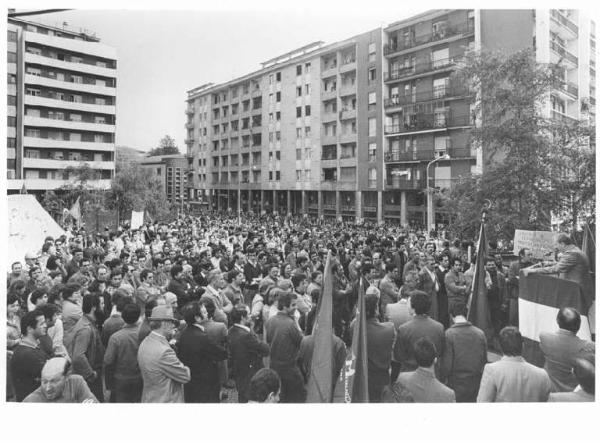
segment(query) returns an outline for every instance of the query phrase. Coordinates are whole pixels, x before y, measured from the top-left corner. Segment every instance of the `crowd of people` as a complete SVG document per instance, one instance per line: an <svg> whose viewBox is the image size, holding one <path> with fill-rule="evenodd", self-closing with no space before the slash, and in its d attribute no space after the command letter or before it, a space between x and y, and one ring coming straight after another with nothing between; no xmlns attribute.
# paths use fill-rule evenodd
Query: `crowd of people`
<svg viewBox="0 0 600 441"><path fill-rule="evenodd" d="M79 227L66 236L46 238L39 250L25 250L24 262L14 262L7 277L7 399L21 402L174 402L219 403L237 396L237 402L305 402L315 342L312 334L323 284L326 257L332 254L333 344L332 379L338 379L344 369L352 340L359 290L365 290L369 402L390 402L594 401L595 345L577 337L582 314L574 308L562 308L557 315L558 332L540 336L546 363L541 369L522 358L523 339L519 331L518 296L520 271L532 265L531 250L521 249L517 260L507 263L493 242L486 263L485 281L493 331L490 336L467 320L467 307L475 270L473 243L447 240L416 230L384 225L329 222L302 217L256 216L212 213L198 216L182 216L172 223L149 223L135 230L125 227L92 235ZM489 363L490 349L502 354L500 360ZM561 235L558 244L572 246L567 236Z"/></svg>

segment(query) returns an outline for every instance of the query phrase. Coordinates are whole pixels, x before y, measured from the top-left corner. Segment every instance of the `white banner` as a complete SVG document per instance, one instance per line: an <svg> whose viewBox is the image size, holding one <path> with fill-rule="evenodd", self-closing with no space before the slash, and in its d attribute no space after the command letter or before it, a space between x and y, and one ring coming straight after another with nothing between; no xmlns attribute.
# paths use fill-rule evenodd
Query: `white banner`
<svg viewBox="0 0 600 441"><path fill-rule="evenodd" d="M131 218L131 226L130 224L131 229L138 229L143 225L144 217L144 211L132 211Z"/></svg>
<svg viewBox="0 0 600 441"><path fill-rule="evenodd" d="M554 260L555 239L558 234L550 231L539 231L515 230L514 245L513 252L516 256L522 248L527 248L531 250L535 259Z"/></svg>

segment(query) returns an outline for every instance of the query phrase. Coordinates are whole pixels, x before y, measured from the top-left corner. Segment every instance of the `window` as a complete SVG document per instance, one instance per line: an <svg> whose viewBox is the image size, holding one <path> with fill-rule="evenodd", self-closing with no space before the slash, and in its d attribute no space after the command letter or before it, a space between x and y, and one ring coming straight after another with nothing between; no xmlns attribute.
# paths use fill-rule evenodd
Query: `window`
<svg viewBox="0 0 600 441"><path fill-rule="evenodd" d="M16 148L16 138L7 138L7 148Z"/></svg>
<svg viewBox="0 0 600 441"><path fill-rule="evenodd" d="M306 126L305 129L305 137L310 137L311 132L311 128L310 126Z"/></svg>
<svg viewBox="0 0 600 441"><path fill-rule="evenodd" d="M7 61L10 63L16 63L17 61L17 54L13 52L7 52Z"/></svg>
<svg viewBox="0 0 600 441"><path fill-rule="evenodd" d="M368 156L369 162L375 162L376 158L376 143L369 143L368 148Z"/></svg>
<svg viewBox="0 0 600 441"><path fill-rule="evenodd" d="M441 67L448 64L449 56L449 48L446 48L438 50L432 52L431 55L432 67L435 68Z"/></svg>
<svg viewBox="0 0 600 441"><path fill-rule="evenodd" d="M10 105L16 105L17 103L16 96L12 95L8 95L7 98L7 104Z"/></svg>
<svg viewBox="0 0 600 441"><path fill-rule="evenodd" d="M306 105L305 108L305 116L310 116L311 114L311 107L310 105Z"/></svg>
<svg viewBox="0 0 600 441"><path fill-rule="evenodd" d="M280 121L281 119L281 113L282 112L278 111L276 113L276 121Z"/></svg>
<svg viewBox="0 0 600 441"><path fill-rule="evenodd" d="M41 76L42 72L41 69L37 68L27 67L26 69L26 73L31 75L40 76Z"/></svg>
<svg viewBox="0 0 600 441"><path fill-rule="evenodd" d="M280 171L276 171L275 174L275 180L279 181L281 176L280 175Z"/></svg>
<svg viewBox="0 0 600 441"><path fill-rule="evenodd" d="M16 127L16 117L12 116L8 116L7 119L8 128L9 127Z"/></svg>
<svg viewBox="0 0 600 441"><path fill-rule="evenodd" d="M276 75L276 81L279 82L281 81L281 72L277 72Z"/></svg>
<svg viewBox="0 0 600 441"><path fill-rule="evenodd" d="M305 87L305 95L310 95L310 84L306 84Z"/></svg>
<svg viewBox="0 0 600 441"><path fill-rule="evenodd" d="M13 31L8 31L7 34L8 34L7 37L9 42L16 42L17 40L17 32Z"/></svg>
<svg viewBox="0 0 600 441"><path fill-rule="evenodd" d="M37 89L27 88L26 90L26 94L28 95L37 96L41 96L41 91Z"/></svg>
<svg viewBox="0 0 600 441"><path fill-rule="evenodd" d="M71 113L70 116L70 121L81 122L82 120L82 116L79 114Z"/></svg>
<svg viewBox="0 0 600 441"><path fill-rule="evenodd" d="M76 83L80 83L80 85L83 81L83 78L81 76L75 75L71 75L70 78L70 82Z"/></svg>
<svg viewBox="0 0 600 441"><path fill-rule="evenodd" d="M373 62L376 61L376 44L374 43L370 43L368 47L368 55L369 53L368 60L369 62Z"/></svg>
<svg viewBox="0 0 600 441"><path fill-rule="evenodd" d="M433 80L433 98L436 99L443 98L446 94L446 89L449 82L449 78L438 78Z"/></svg>
<svg viewBox="0 0 600 441"><path fill-rule="evenodd" d="M305 66L305 73L308 74L310 72L311 64L312 63L306 63Z"/></svg>
<svg viewBox="0 0 600 441"><path fill-rule="evenodd" d="M341 167L340 170L340 180L343 181L355 181L356 179L356 167Z"/></svg>
<svg viewBox="0 0 600 441"><path fill-rule="evenodd" d="M296 68L296 75L302 75L302 65L297 65Z"/></svg>
<svg viewBox="0 0 600 441"><path fill-rule="evenodd" d="M296 170L296 180L300 181L301 179L302 181L302 170Z"/></svg>
<svg viewBox="0 0 600 441"><path fill-rule="evenodd" d="M375 168L370 168L368 172L368 184L370 188L375 188L377 183L377 169Z"/></svg>
<svg viewBox="0 0 600 441"><path fill-rule="evenodd" d="M298 118L302 116L302 109L301 107L297 107L296 110L296 117Z"/></svg>
<svg viewBox="0 0 600 441"><path fill-rule="evenodd" d="M16 84L17 79L15 74L8 74L8 84Z"/></svg>
<svg viewBox="0 0 600 441"><path fill-rule="evenodd" d="M377 132L376 127L376 118L369 118L368 121L368 136L376 136Z"/></svg>
<svg viewBox="0 0 600 441"><path fill-rule="evenodd" d="M296 128L296 136L297 138L301 138L302 130L301 128Z"/></svg>
<svg viewBox="0 0 600 441"><path fill-rule="evenodd" d="M273 74L270 74L268 78L269 78L269 84L273 84L273 78L274 78Z"/></svg>
<svg viewBox="0 0 600 441"><path fill-rule="evenodd" d="M281 102L281 92L277 92L276 95L276 102Z"/></svg>
<svg viewBox="0 0 600 441"><path fill-rule="evenodd" d="M370 68L368 71L368 82L371 83L375 81L376 79L376 68Z"/></svg>
<svg viewBox="0 0 600 441"><path fill-rule="evenodd" d="M368 96L368 111L375 110L376 106L376 92L370 92Z"/></svg>
<svg viewBox="0 0 600 441"><path fill-rule="evenodd" d="M282 132L278 131L276 132L275 133L276 141L280 141L281 139L281 133Z"/></svg>
<svg viewBox="0 0 600 441"><path fill-rule="evenodd" d="M432 24L432 28L433 38L436 39L440 39L445 38L446 32L446 22L445 20L443 21L439 21L435 23Z"/></svg>
<svg viewBox="0 0 600 441"><path fill-rule="evenodd" d="M269 171L269 181L272 181L273 179L273 172L271 171Z"/></svg>
<svg viewBox="0 0 600 441"><path fill-rule="evenodd" d="M280 160L281 158L281 153L279 150L275 152L275 156L276 160Z"/></svg>
<svg viewBox="0 0 600 441"><path fill-rule="evenodd" d="M302 88L303 87L300 86L296 87L296 95L297 97L301 97L302 95Z"/></svg>
<svg viewBox="0 0 600 441"><path fill-rule="evenodd" d="M296 160L301 160L302 158L302 149L296 149Z"/></svg>

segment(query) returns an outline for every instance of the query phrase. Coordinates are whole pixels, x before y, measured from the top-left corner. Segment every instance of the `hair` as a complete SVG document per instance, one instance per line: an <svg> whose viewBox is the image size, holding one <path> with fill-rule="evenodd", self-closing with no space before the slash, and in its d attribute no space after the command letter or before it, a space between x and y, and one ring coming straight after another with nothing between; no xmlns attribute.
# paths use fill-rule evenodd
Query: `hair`
<svg viewBox="0 0 600 441"><path fill-rule="evenodd" d="M281 382L278 374L274 370L267 368L262 368L251 378L248 391L248 399L252 401L262 402L266 401L270 393L276 394L280 390Z"/></svg>
<svg viewBox="0 0 600 441"><path fill-rule="evenodd" d="M461 302L456 302L451 305L449 309L449 312L452 317L462 316L465 317L467 316L467 307L465 303Z"/></svg>
<svg viewBox="0 0 600 441"><path fill-rule="evenodd" d="M182 265L178 264L174 264L176 265L173 265L170 272L172 277L174 278L178 275L183 272L183 268Z"/></svg>
<svg viewBox="0 0 600 441"><path fill-rule="evenodd" d="M319 275L322 275L322 272L318 271L313 271L311 274L311 281L316 281Z"/></svg>
<svg viewBox="0 0 600 441"><path fill-rule="evenodd" d="M113 297L112 302L115 306L117 311L122 313L126 305L133 303L134 303L133 299L129 296L125 294L122 294L120 289L115 292L115 296ZM118 294L119 298L115 298Z"/></svg>
<svg viewBox="0 0 600 441"><path fill-rule="evenodd" d="M523 344L522 335L516 327L511 326L507 326L500 331L499 338L500 346L503 354L509 356L520 356L522 353L522 348Z"/></svg>
<svg viewBox="0 0 600 441"><path fill-rule="evenodd" d="M240 271L236 270L237 269L233 269L226 273L227 275L227 281L228 283L232 283L235 278L240 274Z"/></svg>
<svg viewBox="0 0 600 441"><path fill-rule="evenodd" d="M556 318L559 328L570 331L576 333L579 331L581 324L581 316L579 312L574 308L570 307L564 307L559 310Z"/></svg>
<svg viewBox="0 0 600 441"><path fill-rule="evenodd" d="M66 300L71 298L75 292L81 290L81 285L72 283L68 283L68 284L64 286L61 293L63 300Z"/></svg>
<svg viewBox="0 0 600 441"><path fill-rule="evenodd" d="M35 265L30 268L28 273L30 277L31 277L34 272L37 271L41 271L41 268L39 266Z"/></svg>
<svg viewBox="0 0 600 441"><path fill-rule="evenodd" d="M416 290L412 292L410 299L411 306L414 310L417 315L427 314L431 307L431 300L428 294L420 290Z"/></svg>
<svg viewBox="0 0 600 441"><path fill-rule="evenodd" d="M560 233L557 238L557 243L559 243L565 245L571 245L574 243L573 242L572 238L568 235L564 233Z"/></svg>
<svg viewBox="0 0 600 441"><path fill-rule="evenodd" d="M589 394L594 395L595 393L595 367L593 363L583 358L576 358L573 363L574 367L574 374L577 379L579 384L583 390Z"/></svg>
<svg viewBox="0 0 600 441"><path fill-rule="evenodd" d="M203 301L199 302L195 301L186 305L183 309L183 317L185 321L188 326L193 326L196 322L196 317L201 316L201 304L205 304ZM212 303L212 302L209 298L208 300Z"/></svg>
<svg viewBox="0 0 600 441"><path fill-rule="evenodd" d="M31 294L30 300L33 305L35 305L39 299L43 297L44 295L48 296L48 289L44 287L39 287L41 288L36 288Z"/></svg>
<svg viewBox="0 0 600 441"><path fill-rule="evenodd" d="M237 306L232 309L230 317L233 324L239 324L244 317L245 319L248 315L248 307L244 304L238 304Z"/></svg>
<svg viewBox="0 0 600 441"><path fill-rule="evenodd" d="M521 248L519 251L518 256L520 257L524 257L526 253L529 248Z"/></svg>
<svg viewBox="0 0 600 441"><path fill-rule="evenodd" d="M34 310L26 313L21 319L20 326L22 335L25 336L28 334L28 328L36 329L37 325L37 317L44 316L43 312L38 309Z"/></svg>
<svg viewBox="0 0 600 441"><path fill-rule="evenodd" d="M307 278L305 274L301 273L296 273L292 275L291 280L294 289L298 288L302 283Z"/></svg>
<svg viewBox="0 0 600 441"><path fill-rule="evenodd" d="M290 307L293 300L297 298L297 296L295 293L284 291L278 289L279 293L278 300L278 310L283 310L284 308L288 308Z"/></svg>
<svg viewBox="0 0 600 441"><path fill-rule="evenodd" d="M57 305L50 303L46 303L46 304L38 306L36 309L42 312L46 320L48 320L52 319L54 315L60 312L60 310Z"/></svg>
<svg viewBox="0 0 600 441"><path fill-rule="evenodd" d="M144 315L146 318L150 318L152 313L153 308L157 306L158 304L156 300L155 299L151 299L145 303L144 310Z"/></svg>
<svg viewBox="0 0 600 441"><path fill-rule="evenodd" d="M21 279L19 279L12 282L9 288L9 293L15 293L25 288L26 286L26 282Z"/></svg>
<svg viewBox="0 0 600 441"><path fill-rule="evenodd" d="M378 304L379 300L377 296L375 295L370 294L365 296L365 304L366 318L369 319L373 318L376 316L376 312L378 308Z"/></svg>
<svg viewBox="0 0 600 441"><path fill-rule="evenodd" d="M372 269L374 269L374 266L370 263L366 263L363 267L362 266L361 273L363 275L369 274Z"/></svg>
<svg viewBox="0 0 600 441"><path fill-rule="evenodd" d="M386 273L391 273L397 268L396 264L390 262L385 265L385 269Z"/></svg>
<svg viewBox="0 0 600 441"><path fill-rule="evenodd" d="M454 266L457 261L462 265L462 260L459 258L455 258L451 259L451 266Z"/></svg>
<svg viewBox="0 0 600 441"><path fill-rule="evenodd" d="M113 268L110 273L110 274L109 278L112 279L116 276L123 276L123 270L119 271L114 268Z"/></svg>
<svg viewBox="0 0 600 441"><path fill-rule="evenodd" d="M141 314L141 308L137 304L133 302L131 300L122 307L122 318L125 323L129 325L135 324L138 320ZM117 304L117 310L119 308Z"/></svg>
<svg viewBox="0 0 600 441"><path fill-rule="evenodd" d="M212 299L205 297L200 299L200 304L203 304L207 310L208 318L213 318L216 311L216 307Z"/></svg>
<svg viewBox="0 0 600 441"><path fill-rule="evenodd" d="M19 301L20 304L20 300L19 298L16 294L9 292L7 295L7 306L12 304L18 301Z"/></svg>
<svg viewBox="0 0 600 441"><path fill-rule="evenodd" d="M148 275L152 273L152 271L148 269L145 269L141 271L140 275L140 279L141 281L145 281L147 279Z"/></svg>
<svg viewBox="0 0 600 441"><path fill-rule="evenodd" d="M100 305L100 302L99 297L93 294L87 294L83 296L83 297L81 309L84 314L90 314L92 310L95 307L97 311L98 310Z"/></svg>
<svg viewBox="0 0 600 441"><path fill-rule="evenodd" d="M434 344L426 337L423 337L418 339L415 343L413 348L414 354L415 359L419 367L431 367L433 364L437 355L436 349Z"/></svg>
<svg viewBox="0 0 600 441"><path fill-rule="evenodd" d="M306 262L310 261L309 260L309 259L306 255L302 254L296 258L296 263L298 267L299 267Z"/></svg>

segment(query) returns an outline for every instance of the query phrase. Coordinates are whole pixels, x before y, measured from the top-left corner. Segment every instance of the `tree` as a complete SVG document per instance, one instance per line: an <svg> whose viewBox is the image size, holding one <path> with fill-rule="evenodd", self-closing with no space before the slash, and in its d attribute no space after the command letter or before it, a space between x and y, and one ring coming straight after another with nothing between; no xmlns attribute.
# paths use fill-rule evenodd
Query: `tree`
<svg viewBox="0 0 600 441"><path fill-rule="evenodd" d="M163 185L160 179L149 170L142 167L136 163L132 163L117 169L114 178L111 183L111 188L108 193L106 201L109 208L118 210L120 220L124 218L133 210L138 211L146 211L153 219L158 220L169 219L171 215L170 207L165 195Z"/></svg>
<svg viewBox="0 0 600 441"><path fill-rule="evenodd" d="M180 154L179 150L175 143L174 139L168 135L166 135L159 141L159 146L153 149L149 152L149 156L155 156L176 154Z"/></svg>
<svg viewBox="0 0 600 441"><path fill-rule="evenodd" d="M559 214L573 215L578 211L589 210L595 206L594 184L595 168L594 128L588 123L557 117L545 117L541 111L550 98L551 90L564 87L560 67L556 65L541 65L535 61L535 55L528 49L513 54L489 53L469 54L453 76L479 92L474 100L474 113L482 122L470 132L470 145L483 148L483 175L464 175L450 191L439 195L452 218L450 229L454 234L471 238L476 237L480 210L487 204L493 204L488 216L490 238L513 239L515 229L549 229L552 216Z"/></svg>

